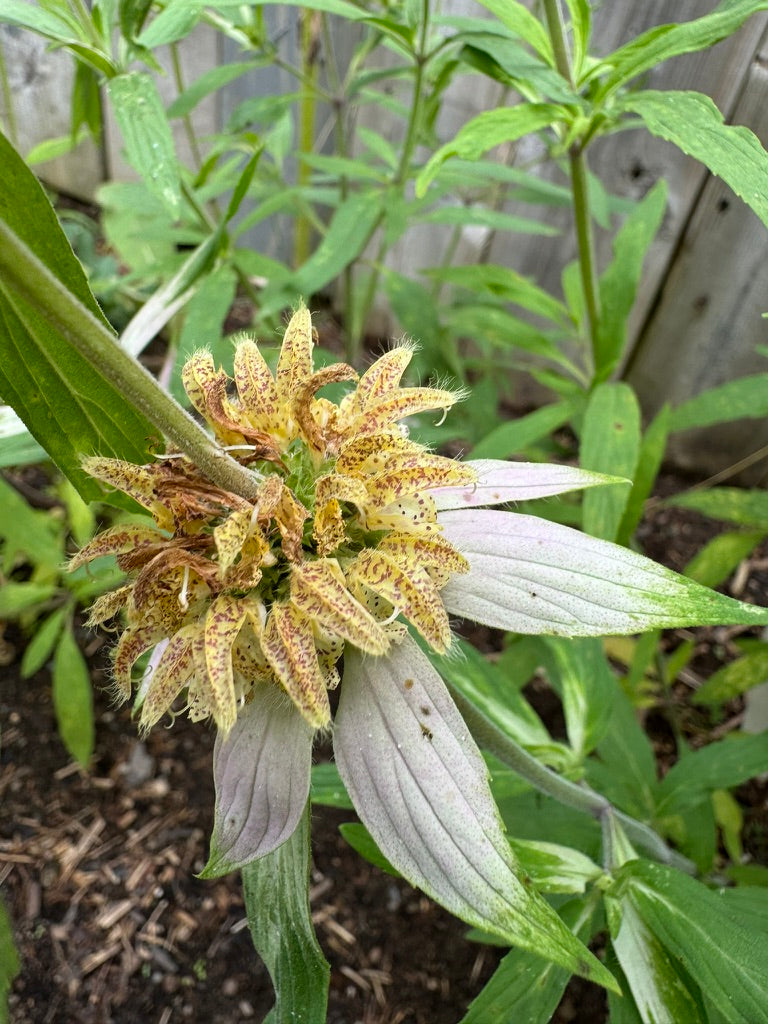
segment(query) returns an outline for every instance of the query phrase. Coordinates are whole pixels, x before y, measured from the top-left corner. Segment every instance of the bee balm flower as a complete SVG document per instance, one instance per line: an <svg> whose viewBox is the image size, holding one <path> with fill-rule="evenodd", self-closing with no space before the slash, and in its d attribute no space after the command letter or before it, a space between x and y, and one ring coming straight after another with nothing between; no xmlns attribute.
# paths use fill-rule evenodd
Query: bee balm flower
<svg viewBox="0 0 768 1024"><path fill-rule="evenodd" d="M623 549L534 517L484 507L610 482L609 478L568 467L486 461L462 463L433 454L409 438L399 423L417 413L448 410L462 395L444 388L400 386L412 349L400 345L380 357L360 378L342 363L314 370L310 314L302 307L289 322L274 377L254 341L240 341L234 357L234 394L227 376L204 351L191 357L182 376L189 398L223 448L253 471L258 483L255 500L224 491L207 481L182 453L171 453L144 467L96 457L84 463L91 474L134 497L152 515L154 525L119 525L93 539L72 561L72 567L112 552L132 582L95 602L90 621L99 624L123 609L127 625L114 651L114 685L119 699L130 699L132 665L143 651L154 651L135 698L140 727L148 729L167 713L213 719L218 729L214 760L217 806L207 875L223 874L275 849L292 834L307 804L313 734L331 726L329 692L342 682L332 739L338 768L357 810L384 853L405 877L464 919L536 952L548 933L547 956L582 974L598 978L602 971L546 904L521 883L487 784L485 764L438 673L410 636L413 629L439 654L451 647L449 613L518 632L578 635L631 632L662 625L722 621L725 600ZM325 384L348 382L351 388L338 405L318 395ZM754 609L729 601L730 621L756 621Z"/></svg>

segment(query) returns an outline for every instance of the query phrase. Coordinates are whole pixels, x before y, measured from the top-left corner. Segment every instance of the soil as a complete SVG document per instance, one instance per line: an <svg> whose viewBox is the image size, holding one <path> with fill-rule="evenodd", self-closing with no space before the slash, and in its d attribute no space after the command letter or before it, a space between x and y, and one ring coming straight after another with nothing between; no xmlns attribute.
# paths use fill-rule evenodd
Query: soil
<svg viewBox="0 0 768 1024"><path fill-rule="evenodd" d="M0 671L0 719L3 729L0 757L0 884L13 921L23 967L10 996L13 1024L164 1024L187 1021L226 1024L263 1020L273 1001L269 976L250 945L238 875L207 882L194 877L206 862L214 799L210 768L213 732L179 717L171 729L157 728L141 742L126 710L111 708L105 692L105 637L83 632L82 642L92 668L96 707L96 751L89 772L74 765L56 736L48 670L24 682L17 673L21 652ZM384 874L357 856L338 834L339 823L354 819L351 813L316 807L313 816L312 912L318 936L332 969L328 1024L455 1024L489 978L504 951L467 940L465 926L404 883ZM659 508L640 531L649 554L679 570L720 526L693 514ZM745 847L756 863L768 862L768 785L756 779L736 792L745 812ZM606 1015L603 991L574 979L553 1019L559 1024L599 1024ZM698 745L738 726L742 708L735 702L717 722L691 711L684 682L676 694L687 735ZM705 676L730 655L728 630L696 631L697 654L690 671ZM768 580L759 552L737 581L742 599L768 604ZM664 770L674 752L665 715L658 712L646 719ZM557 729L558 703L550 700L552 728Z"/></svg>

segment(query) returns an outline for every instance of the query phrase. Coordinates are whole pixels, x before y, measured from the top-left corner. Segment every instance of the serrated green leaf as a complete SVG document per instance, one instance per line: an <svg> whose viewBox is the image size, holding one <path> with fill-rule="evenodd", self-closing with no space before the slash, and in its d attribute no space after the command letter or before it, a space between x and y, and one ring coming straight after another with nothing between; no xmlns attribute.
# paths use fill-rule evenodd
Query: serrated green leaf
<svg viewBox="0 0 768 1024"><path fill-rule="evenodd" d="M670 429L675 432L699 427L709 426L742 418L761 418L768 415L768 373L759 373L729 381L719 386L707 390L689 399L672 411L670 423Z"/></svg>
<svg viewBox="0 0 768 1024"><path fill-rule="evenodd" d="M471 264L430 269L430 278L477 293L490 295L497 299L516 304L561 326L568 324L568 313L564 305L530 279L505 266L490 264ZM515 344L515 333L510 331L509 344ZM476 294L474 305L478 305Z"/></svg>
<svg viewBox="0 0 768 1024"><path fill-rule="evenodd" d="M53 701L59 732L66 749L81 765L86 766L93 750L94 736L92 689L88 668L70 628L65 628L60 637L54 654L53 673Z"/></svg>
<svg viewBox="0 0 768 1024"><path fill-rule="evenodd" d="M0 586L0 620L16 618L21 613L44 603L55 594L57 589L54 584L30 582L21 583L12 581L4 583Z"/></svg>
<svg viewBox="0 0 768 1024"><path fill-rule="evenodd" d="M692 491L680 494L666 500L667 504L694 510L704 515L749 527L768 530L768 492L761 490L749 490L731 487L713 487L705 490Z"/></svg>
<svg viewBox="0 0 768 1024"><path fill-rule="evenodd" d="M692 807L714 790L736 786L768 770L768 732L757 734L737 733L692 752L687 753L669 770L659 786L659 800L657 806L657 814L664 815Z"/></svg>
<svg viewBox="0 0 768 1024"><path fill-rule="evenodd" d="M58 640L64 620L69 611L65 606L52 613L38 625L32 638L25 649L21 664L21 675L25 680L35 674L47 661Z"/></svg>
<svg viewBox="0 0 768 1024"><path fill-rule="evenodd" d="M0 393L87 501L100 496L100 488L80 468L80 455L97 453L139 463L148 461L147 440L152 433L151 425L126 402L124 396L75 351L62 325L52 320L46 311L50 298L48 284L38 272L37 260L82 306L82 315L103 327L105 338L113 335L88 286L83 269L77 260L40 185L7 140L0 136L0 232L9 244L6 255L21 246L25 265L10 256L0 287Z"/></svg>
<svg viewBox="0 0 768 1024"><path fill-rule="evenodd" d="M550 679L561 696L569 741L577 760L581 762L603 738L609 726L617 684L603 651L602 643L598 638L573 639L545 638L545 646L550 655L546 665Z"/></svg>
<svg viewBox="0 0 768 1024"><path fill-rule="evenodd" d="M543 99L564 103L574 102L575 97L566 80L548 65L525 49L517 40L503 36L499 32L473 31L471 24L458 36L464 43L460 53L462 61L486 76L499 81L506 86L514 88L531 101Z"/></svg>
<svg viewBox="0 0 768 1024"><path fill-rule="evenodd" d="M621 85L670 58L708 48L735 32L752 14L765 9L768 5L764 0L723 0L715 10L701 18L687 22L668 24L654 27L606 57L593 70L592 74L599 75L607 68L612 69L598 91L598 97L602 99Z"/></svg>
<svg viewBox="0 0 768 1024"><path fill-rule="evenodd" d="M367 243L380 218L381 213L380 196L362 193L352 196L336 210L325 234L309 260L297 271L290 284L297 294L308 296L314 294L334 278L351 262L357 257Z"/></svg>
<svg viewBox="0 0 768 1024"><path fill-rule="evenodd" d="M482 4L498 18L500 22L526 42L553 67L554 63L551 43L547 31L542 23L518 0L479 0Z"/></svg>
<svg viewBox="0 0 768 1024"><path fill-rule="evenodd" d="M473 459L484 458L506 458L523 452L531 445L549 435L572 418L576 413L580 404L578 399L569 399L543 407L518 419L505 422L496 428L479 441L471 450L469 457Z"/></svg>
<svg viewBox="0 0 768 1024"><path fill-rule="evenodd" d="M476 160L491 148L506 142L510 142L564 120L568 121L570 117L568 110L564 107L553 104L539 103L528 103L512 107L499 108L483 112L462 127L451 142L445 144L436 151L419 174L416 181L416 194L419 198L425 194L428 186L438 173L441 165L453 155L469 160Z"/></svg>
<svg viewBox="0 0 768 1024"><path fill-rule="evenodd" d="M687 576L706 586L716 587L723 583L733 571L765 537L765 531L734 531L720 534L711 540L686 566L684 571Z"/></svg>
<svg viewBox="0 0 768 1024"><path fill-rule="evenodd" d="M182 203L178 163L172 134L155 81L147 72L131 71L111 78L107 84L107 90L124 141L127 160L141 176L148 189L158 197L172 216L178 216Z"/></svg>
<svg viewBox="0 0 768 1024"><path fill-rule="evenodd" d="M599 279L600 313L595 348L595 370L597 379L606 380L616 368L624 352L627 335L627 322L634 303L646 255L661 223L666 206L667 186L662 178L647 194L626 219L613 241L613 259Z"/></svg>
<svg viewBox="0 0 768 1024"><path fill-rule="evenodd" d="M642 1024L659 1024L664 1021L684 1021L688 1024L706 1024L706 1019L697 1001L686 986L663 945L644 920L629 898L608 917L616 922L612 930L613 946L635 1002Z"/></svg>
<svg viewBox="0 0 768 1024"><path fill-rule="evenodd" d="M584 416L580 449L580 464L585 469L606 472L632 480L636 469L640 446L640 410L636 396L629 385L622 383L602 383L593 391ZM631 491L625 484L595 488L583 495L583 528L588 534L607 540L615 540Z"/></svg>
<svg viewBox="0 0 768 1024"><path fill-rule="evenodd" d="M312 924L308 898L310 835L308 809L293 835L274 852L247 864L242 870L245 905L254 946L268 968L276 992L276 1002L267 1020L277 1024L290 1021L294 1024L325 1024L330 970L317 941Z"/></svg>
<svg viewBox="0 0 768 1024"><path fill-rule="evenodd" d="M768 155L754 133L744 126L724 125L723 116L708 96L690 91L672 91L662 92L649 90L630 94L618 101L617 108L638 115L651 133L672 142L685 153L700 161L721 179L768 225Z"/></svg>
<svg viewBox="0 0 768 1024"><path fill-rule="evenodd" d="M745 920L725 906L717 895L692 878L664 865L641 860L628 862L620 871L618 877L622 888L642 919L671 955L685 970L728 1024L754 1024L765 1019L765 1009L768 1004L768 976L764 968L768 959L768 934L749 927Z"/></svg>
<svg viewBox="0 0 768 1024"><path fill-rule="evenodd" d="M45 512L32 508L15 488L0 476L0 539L4 540L3 563L5 572L10 572L17 557L22 554L32 565L56 569L64 560L64 540L63 533Z"/></svg>
<svg viewBox="0 0 768 1024"><path fill-rule="evenodd" d="M768 645L762 648L745 654L716 671L692 696L693 703L703 705L714 705L726 702L746 692L752 688L768 681Z"/></svg>
<svg viewBox="0 0 768 1024"><path fill-rule="evenodd" d="M503 959L488 983L470 1005L460 1024L510 1024L514 1021L523 1024L548 1024L560 1000L570 976L568 971L552 964L547 964L524 950L512 949ZM580 901L572 901L560 910L563 919L582 941L588 941L591 934L593 913L584 908Z"/></svg>

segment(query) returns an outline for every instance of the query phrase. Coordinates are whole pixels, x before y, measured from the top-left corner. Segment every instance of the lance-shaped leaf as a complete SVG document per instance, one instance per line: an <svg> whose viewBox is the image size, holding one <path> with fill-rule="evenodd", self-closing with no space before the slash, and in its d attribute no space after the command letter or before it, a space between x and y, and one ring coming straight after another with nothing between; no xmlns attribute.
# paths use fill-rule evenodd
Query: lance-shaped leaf
<svg viewBox="0 0 768 1024"><path fill-rule="evenodd" d="M249 926L254 946L268 968L275 989L276 1003L263 1024L325 1024L330 970L319 946L313 928L308 897L310 858L310 834L309 811L307 807L290 839L269 855L246 865L243 871L244 897Z"/></svg>
<svg viewBox="0 0 768 1024"><path fill-rule="evenodd" d="M713 592L629 550L536 517L488 509L444 512L438 516L446 538L470 561L470 572L453 578L440 593L449 612L489 626L524 633L570 636L590 636L635 633L658 627L665 628L696 624L768 624L768 611Z"/></svg>
<svg viewBox="0 0 768 1024"><path fill-rule="evenodd" d="M764 967L768 961L768 932L755 928L747 914L740 913L701 883L669 867L643 860L633 860L624 865L617 877L620 895L630 902L649 932L656 936L668 953L698 985L708 1001L728 1024L751 1024L765 1019L765 1009L768 1004L768 976ZM673 1016L667 1019L686 1020L695 1018Z"/></svg>
<svg viewBox="0 0 768 1024"><path fill-rule="evenodd" d="M626 483L625 478L610 476L574 467L554 464L514 462L493 459L482 459L464 463L478 473L477 482L468 485L437 488L429 491L438 510L445 510L494 505L551 496L558 494L607 484Z"/></svg>
<svg viewBox="0 0 768 1024"><path fill-rule="evenodd" d="M580 943L543 899L521 881L489 789L486 766L442 680L409 637L384 657L369 658L348 647L334 735L334 748L339 772L361 818L386 858L403 876L461 919L610 987L616 985L611 975Z"/></svg>
<svg viewBox="0 0 768 1024"><path fill-rule="evenodd" d="M55 278L81 310L77 318L102 334L107 345L114 336L91 292L82 268L74 254L39 183L6 139L0 134L0 277L0 391L42 446L87 500L100 497L100 487L81 470L79 456L95 452L121 457L138 464L147 461L151 426L126 400L118 388L107 382L88 360L75 350L65 329L49 312L50 287L37 272L39 267Z"/></svg>
<svg viewBox="0 0 768 1024"><path fill-rule="evenodd" d="M267 684L256 686L251 702L241 709L236 722L225 739L218 733L214 749L213 770L216 794L215 815L209 860L200 875L205 878L218 877L272 852L290 837L296 828L307 802L309 791L313 731L289 699Z"/></svg>

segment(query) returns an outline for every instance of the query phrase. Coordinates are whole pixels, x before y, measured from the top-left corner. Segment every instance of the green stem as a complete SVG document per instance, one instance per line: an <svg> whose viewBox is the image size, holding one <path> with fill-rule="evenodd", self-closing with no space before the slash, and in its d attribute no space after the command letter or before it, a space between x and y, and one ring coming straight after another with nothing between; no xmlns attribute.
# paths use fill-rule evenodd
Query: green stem
<svg viewBox="0 0 768 1024"><path fill-rule="evenodd" d="M569 161L574 207L574 213L580 272L589 329L593 370L598 368L598 336L600 324L600 306L593 231L588 189L588 168L585 154L586 142L583 138L574 142L569 152ZM573 78L562 13L559 0L543 0L547 24L557 69L566 81L573 86Z"/></svg>
<svg viewBox="0 0 768 1024"><path fill-rule="evenodd" d="M195 165L197 171L202 165L202 157L190 113L185 113L182 119L186 136ZM171 43L170 49L174 79L178 95L182 94L185 88L179 52L178 43Z"/></svg>
<svg viewBox="0 0 768 1024"><path fill-rule="evenodd" d="M602 824L611 817L620 823L629 840L662 862L690 874L696 874L695 864L670 848L652 828L618 810L604 796L589 788L572 782L555 773L503 732L454 687L448 686L456 704L478 744L493 754L516 772L534 788L561 803L596 819Z"/></svg>
<svg viewBox="0 0 768 1024"><path fill-rule="evenodd" d="M0 88L2 89L3 105L5 109L8 128L8 136L15 149L19 149L18 128L14 110L12 93L8 76L4 48L0 45Z"/></svg>
<svg viewBox="0 0 768 1024"><path fill-rule="evenodd" d="M204 475L219 487L252 500L257 496L259 476L239 464L214 443L205 431L170 397L147 371L121 348L112 332L90 312L7 226L0 221L0 278L11 293L20 295L85 359L125 396L126 401L142 413L156 428L193 461Z"/></svg>
<svg viewBox="0 0 768 1024"><path fill-rule="evenodd" d="M430 0L422 0L422 16L417 50L414 54L415 68L413 92L404 142L399 163L389 185L389 190L401 192L407 180L422 118L421 108L425 77L425 70L428 59L427 46L429 26ZM386 241L382 239L379 246L367 284L363 301L360 305L353 324L348 324L347 351L354 357L359 356L361 334L369 312L373 304L380 274L380 267L385 257L387 249ZM369 240L385 218L383 207L369 234Z"/></svg>
<svg viewBox="0 0 768 1024"><path fill-rule="evenodd" d="M297 185L300 190L309 183L312 168L302 155L312 151L314 144L314 134L317 97L316 88L318 72L317 60L313 56L313 51L316 41L313 25L314 12L306 9L300 13L301 20L300 39L303 74L310 84L304 86L299 106L299 149L297 173ZM295 269L301 267L309 257L312 225L305 215L299 214L295 223L293 265Z"/></svg>

